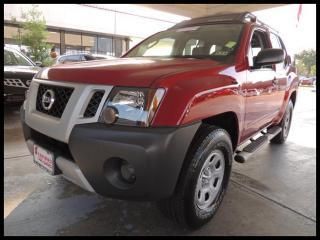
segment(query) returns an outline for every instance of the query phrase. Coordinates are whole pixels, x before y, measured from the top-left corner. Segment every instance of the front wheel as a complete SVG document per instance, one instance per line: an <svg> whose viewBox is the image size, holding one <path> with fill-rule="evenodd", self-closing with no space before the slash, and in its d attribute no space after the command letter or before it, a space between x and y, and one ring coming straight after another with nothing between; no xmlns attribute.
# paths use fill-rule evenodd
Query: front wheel
<svg viewBox="0 0 320 240"><path fill-rule="evenodd" d="M292 117L293 109L293 104L291 100L289 100L286 110L286 111L279 125L282 129L280 133L272 139L271 140L272 143L281 144L285 142L288 136L290 130Z"/></svg>
<svg viewBox="0 0 320 240"><path fill-rule="evenodd" d="M159 203L160 208L166 215L174 220L181 225L185 226L192 229L200 227L209 221L213 217L221 203L226 191L230 175L231 170L233 150L229 134L225 130L212 126L203 126L191 146L186 157L174 196Z"/></svg>

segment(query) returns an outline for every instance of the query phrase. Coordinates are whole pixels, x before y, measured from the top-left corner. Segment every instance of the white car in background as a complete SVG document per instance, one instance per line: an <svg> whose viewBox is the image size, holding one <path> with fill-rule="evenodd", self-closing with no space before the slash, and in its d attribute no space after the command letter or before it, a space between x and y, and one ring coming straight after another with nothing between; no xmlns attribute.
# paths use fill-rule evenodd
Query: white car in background
<svg viewBox="0 0 320 240"><path fill-rule="evenodd" d="M91 55L97 59L115 59L118 57L108 55L100 54L93 54Z"/></svg>
<svg viewBox="0 0 320 240"><path fill-rule="evenodd" d="M73 62L89 61L93 60L110 59L115 59L116 57L105 55L96 54L86 53L77 53L75 54L67 54L59 56L56 60L56 64L63 64Z"/></svg>

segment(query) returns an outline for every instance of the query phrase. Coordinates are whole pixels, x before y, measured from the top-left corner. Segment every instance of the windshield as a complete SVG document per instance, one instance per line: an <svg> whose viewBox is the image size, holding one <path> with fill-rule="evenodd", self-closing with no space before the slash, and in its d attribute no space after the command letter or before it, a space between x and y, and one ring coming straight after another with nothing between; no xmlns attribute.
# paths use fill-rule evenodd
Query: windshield
<svg viewBox="0 0 320 240"><path fill-rule="evenodd" d="M143 42L128 53L125 57L174 57L197 58L211 58L218 61L225 61L233 57L238 43L243 24L216 24L214 25L207 25L188 27L164 31L156 34Z"/></svg>
<svg viewBox="0 0 320 240"><path fill-rule="evenodd" d="M4 65L8 65L13 66L17 65L22 66L33 66L29 61L20 54L19 54L14 51L12 51L4 50Z"/></svg>

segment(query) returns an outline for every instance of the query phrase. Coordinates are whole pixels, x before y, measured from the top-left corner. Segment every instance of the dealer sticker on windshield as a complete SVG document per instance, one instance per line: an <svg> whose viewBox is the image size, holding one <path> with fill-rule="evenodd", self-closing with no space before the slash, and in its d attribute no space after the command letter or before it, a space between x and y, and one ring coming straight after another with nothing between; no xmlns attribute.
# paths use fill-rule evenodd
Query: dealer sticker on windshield
<svg viewBox="0 0 320 240"><path fill-rule="evenodd" d="M226 44L224 45L229 48L233 48L236 44L236 42L232 41L230 41Z"/></svg>

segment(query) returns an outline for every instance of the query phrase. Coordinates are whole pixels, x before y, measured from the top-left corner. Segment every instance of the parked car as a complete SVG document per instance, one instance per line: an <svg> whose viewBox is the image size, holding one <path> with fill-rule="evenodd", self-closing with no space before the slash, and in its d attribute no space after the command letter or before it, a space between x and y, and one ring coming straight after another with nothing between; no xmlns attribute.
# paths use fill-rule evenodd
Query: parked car
<svg viewBox="0 0 320 240"><path fill-rule="evenodd" d="M92 54L93 57L97 60L112 59L116 59L117 57L112 56L108 55L100 54Z"/></svg>
<svg viewBox="0 0 320 240"><path fill-rule="evenodd" d="M288 136L298 88L298 79L291 65L291 60L281 39L277 32L258 20L250 12L212 16L185 21L146 39L118 59L99 62L99 66L91 61L72 65L60 65L49 68L37 74L31 84L29 97L21 109L21 117L26 141L35 163L53 175L61 174L67 179L89 191L113 198L139 200L156 200L165 214L188 228L197 228L208 222L217 211L227 190L233 160L243 164L264 145L270 141L277 144L284 143Z"/></svg>
<svg viewBox="0 0 320 240"><path fill-rule="evenodd" d="M56 64L63 64L73 62L89 61L93 60L106 59L114 59L114 57L106 55L101 55L95 54L95 55L87 53L78 53L76 54L68 54L59 56L56 61Z"/></svg>
<svg viewBox="0 0 320 240"><path fill-rule="evenodd" d="M305 78L300 78L300 85L304 85L311 86L315 85L316 78L314 77L303 77Z"/></svg>
<svg viewBox="0 0 320 240"><path fill-rule="evenodd" d="M21 52L15 49L10 47L4 46L4 102L7 103L15 102L16 103L23 102L25 99L25 92L28 88L32 79L37 72L41 69L40 67L41 63L36 64L29 58Z"/></svg>

